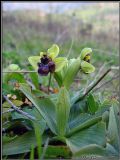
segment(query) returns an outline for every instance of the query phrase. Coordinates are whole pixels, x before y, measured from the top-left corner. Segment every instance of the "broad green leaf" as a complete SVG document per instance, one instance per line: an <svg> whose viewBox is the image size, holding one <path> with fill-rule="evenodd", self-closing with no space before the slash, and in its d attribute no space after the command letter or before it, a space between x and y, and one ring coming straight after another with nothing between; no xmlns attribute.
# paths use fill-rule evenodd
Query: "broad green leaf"
<svg viewBox="0 0 120 160"><path fill-rule="evenodd" d="M66 138L66 142L67 144L70 148L73 153L78 152L81 148L91 144L95 144L97 145L104 146L106 142L105 128L105 124L104 122L100 122L90 127L78 132L74 134L68 138Z"/></svg>
<svg viewBox="0 0 120 160"><path fill-rule="evenodd" d="M103 116L99 115L91 116L86 113L86 114L81 115L81 118L80 116L78 117L73 121L72 120L69 127L71 128L67 135L65 136L69 136L68 137L79 131L85 129L83 128L91 127L89 126L93 125L98 122L101 121L102 117Z"/></svg>
<svg viewBox="0 0 120 160"><path fill-rule="evenodd" d="M36 96L32 94L29 86L25 84L20 84L20 89L26 96L34 105L39 112L45 120L47 124L50 128L52 131L53 132L56 134L56 121L55 108L55 104L48 98L44 98L40 99L36 97Z"/></svg>
<svg viewBox="0 0 120 160"><path fill-rule="evenodd" d="M87 54L91 54L92 53L92 49L90 48L85 48L81 51L80 56L81 60L83 60Z"/></svg>
<svg viewBox="0 0 120 160"><path fill-rule="evenodd" d="M46 126L46 122L45 121L36 109L37 108L33 109L29 109L27 108L22 111L25 111L27 113L28 113L32 116L36 118L35 124L36 122L36 120L39 126L38 128L41 130L41 135L44 131ZM26 121L26 123L29 128L33 128L33 124L31 120L30 120L26 117L14 111L15 112L12 112L11 116L12 114L12 120L16 120L21 121L19 120L24 120L24 125Z"/></svg>
<svg viewBox="0 0 120 160"><path fill-rule="evenodd" d="M61 57L56 58L54 59L55 65L55 72L59 72L67 63L67 61L68 63L67 58Z"/></svg>
<svg viewBox="0 0 120 160"><path fill-rule="evenodd" d="M13 87L11 85L7 84L6 83L3 79L4 83L2 85L2 91L4 95L11 94L11 93L13 89Z"/></svg>
<svg viewBox="0 0 120 160"><path fill-rule="evenodd" d="M16 64L11 64L6 68L10 71L20 71L20 67Z"/></svg>
<svg viewBox="0 0 120 160"><path fill-rule="evenodd" d="M17 137L17 135L13 137L9 137L5 135L3 136L2 137L2 143L4 144L9 142L13 140Z"/></svg>
<svg viewBox="0 0 120 160"><path fill-rule="evenodd" d="M106 149L98 145L94 144L91 144L84 147L80 147L82 148L74 154L73 157L82 157L83 155L86 156L87 159L88 154L90 156L91 154L91 156L95 155L104 156L108 156Z"/></svg>
<svg viewBox="0 0 120 160"><path fill-rule="evenodd" d="M56 107L56 111L57 125L57 131L58 135L63 136L65 135L66 130L68 122L69 115L70 109L70 102L69 95L65 87L62 87L58 96L58 99Z"/></svg>
<svg viewBox="0 0 120 160"><path fill-rule="evenodd" d="M120 123L119 119L119 115L120 111L119 113L119 108L117 104L113 104L111 108L110 106L109 122L108 127L108 137L110 140L110 142L109 143L114 146L116 150L119 150L120 144L119 145L120 140L119 133L120 130L119 121Z"/></svg>
<svg viewBox="0 0 120 160"><path fill-rule="evenodd" d="M94 155L97 160L97 155L99 160L100 157L100 160L105 160L103 159L107 160L111 159L109 158L116 160L120 159L119 158L119 155L113 147L107 143L106 147L101 147L100 145L92 144L86 146L81 148L81 149L72 156L75 158L79 158L79 159L83 157L84 155L87 159L87 155L90 159L91 156L91 159Z"/></svg>
<svg viewBox="0 0 120 160"><path fill-rule="evenodd" d="M38 68L38 67L37 63L40 62L40 56L32 56L28 58L29 63L32 65L35 70L39 69Z"/></svg>
<svg viewBox="0 0 120 160"><path fill-rule="evenodd" d="M68 137L81 130L83 130L83 129L88 127L98 122L102 119L101 116L97 117L92 119L92 117L90 120L86 120L85 122L80 125L80 124L76 126L73 126L75 127L71 129L66 136L68 136ZM75 123L76 123L76 122L75 121ZM79 123L80 123L80 122L79 121Z"/></svg>
<svg viewBox="0 0 120 160"><path fill-rule="evenodd" d="M95 67L91 64L85 61L82 61L81 64L81 68L83 72L87 73L91 73L95 71Z"/></svg>
<svg viewBox="0 0 120 160"><path fill-rule="evenodd" d="M39 98L48 97L48 96L49 95L44 92L40 90L36 89L31 91L32 93L33 94L37 97Z"/></svg>
<svg viewBox="0 0 120 160"><path fill-rule="evenodd" d="M59 52L59 48L58 45L54 44L53 44L51 48L49 48L47 52L48 52L50 57L53 59L58 56Z"/></svg>
<svg viewBox="0 0 120 160"><path fill-rule="evenodd" d="M81 115L79 114L86 113L88 110L86 103L86 100L82 100L84 101L80 101L80 102L73 105L72 106L70 110L70 114L69 121L71 121L75 119L79 116Z"/></svg>
<svg viewBox="0 0 120 160"><path fill-rule="evenodd" d="M117 149L113 148L115 147L110 144L108 142L106 145L106 150L109 156L114 156L115 159L113 160L118 160L119 158L119 149L115 150Z"/></svg>
<svg viewBox="0 0 120 160"><path fill-rule="evenodd" d="M68 67L65 76L64 74L63 82L63 86L64 84L66 88L69 89L72 83L80 68L80 59L73 59L69 61Z"/></svg>
<svg viewBox="0 0 120 160"><path fill-rule="evenodd" d="M20 106L24 103L22 101L18 100L11 100L14 105L16 106ZM7 102L4 102L2 105L3 109L5 108L9 108L8 109L12 106Z"/></svg>
<svg viewBox="0 0 120 160"><path fill-rule="evenodd" d="M105 111L102 116L102 121L106 122L107 124L109 120L109 111Z"/></svg>
<svg viewBox="0 0 120 160"><path fill-rule="evenodd" d="M33 131L30 131L26 133L21 136L17 137L11 141L7 143L3 144L2 153L4 155L11 155L18 154L22 153L29 152L31 148L31 145L37 146L35 135Z"/></svg>
<svg viewBox="0 0 120 160"><path fill-rule="evenodd" d="M93 95L91 94L89 94L87 98L88 109L91 113L95 113L98 109L99 106L97 104Z"/></svg>
<svg viewBox="0 0 120 160"><path fill-rule="evenodd" d="M75 102L76 104L81 103L79 102L77 103L76 102L79 98L83 96L83 89L79 90L81 91L75 91L75 94L74 91L71 97L71 104L74 105L75 105Z"/></svg>
<svg viewBox="0 0 120 160"><path fill-rule="evenodd" d="M30 131L28 132L23 135L16 138L12 142L4 144L3 147L2 151L3 155L3 156L8 155L13 155L17 154L24 153L31 151L31 147L32 145L34 149L37 145L36 136L35 138L35 133L32 131ZM55 158L59 156L62 156L66 158L70 158L71 156L71 152L68 147L64 146L48 146L46 150L45 157L43 158ZM43 152L43 147L42 150Z"/></svg>
<svg viewBox="0 0 120 160"><path fill-rule="evenodd" d="M39 89L39 85L38 81L39 83L38 78L39 75L36 73L31 73L29 74L33 84L34 84L35 88L38 89Z"/></svg>
<svg viewBox="0 0 120 160"><path fill-rule="evenodd" d="M99 120L100 122L103 118L103 114L109 109L108 105L107 107L103 107L101 108L93 115L86 113L87 111L86 105L86 101L84 100L85 101L80 101L80 102L72 106L71 109L69 120L69 126L70 132L73 131L71 132L75 132L79 130L79 129L81 130L86 127L88 127L98 122ZM69 131L68 132L69 134Z"/></svg>
<svg viewBox="0 0 120 160"><path fill-rule="evenodd" d="M3 155L13 155L23 153L29 152L31 150L31 146L35 146L33 147L34 149L37 145L37 143L34 131L30 131L21 136L17 137L10 142L9 143L3 144L3 149L2 151ZM68 147L64 146L48 146L46 152L45 157L51 156L52 159L55 155L55 157L60 155L63 156L67 157L71 155L71 153ZM43 151L43 148L42 149Z"/></svg>
<svg viewBox="0 0 120 160"><path fill-rule="evenodd" d="M93 125L92 121L99 117L100 116L92 115L91 115L87 113L79 113L78 116L77 114L75 118L74 116L71 120L70 118L69 125L70 130L74 129L74 128L79 126L81 129L84 127L81 128L80 125L83 126L85 126L83 125L87 126L85 124L89 124L88 125L87 127L91 126L91 123Z"/></svg>

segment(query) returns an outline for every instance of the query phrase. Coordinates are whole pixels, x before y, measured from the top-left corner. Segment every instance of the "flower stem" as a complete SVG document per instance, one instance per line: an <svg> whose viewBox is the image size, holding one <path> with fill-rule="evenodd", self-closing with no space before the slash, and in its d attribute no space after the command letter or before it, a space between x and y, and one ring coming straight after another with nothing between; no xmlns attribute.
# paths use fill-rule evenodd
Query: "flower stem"
<svg viewBox="0 0 120 160"><path fill-rule="evenodd" d="M50 85L52 76L51 72L50 74L48 86L48 93L49 95Z"/></svg>

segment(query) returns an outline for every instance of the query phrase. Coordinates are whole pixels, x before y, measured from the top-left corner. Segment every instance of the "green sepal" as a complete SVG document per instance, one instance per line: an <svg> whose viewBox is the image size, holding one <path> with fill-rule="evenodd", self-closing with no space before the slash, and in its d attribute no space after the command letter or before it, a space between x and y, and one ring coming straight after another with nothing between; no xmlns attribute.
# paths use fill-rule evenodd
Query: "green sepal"
<svg viewBox="0 0 120 160"><path fill-rule="evenodd" d="M85 61L82 61L81 64L81 68L84 73L91 73L95 71L95 67L91 64Z"/></svg>

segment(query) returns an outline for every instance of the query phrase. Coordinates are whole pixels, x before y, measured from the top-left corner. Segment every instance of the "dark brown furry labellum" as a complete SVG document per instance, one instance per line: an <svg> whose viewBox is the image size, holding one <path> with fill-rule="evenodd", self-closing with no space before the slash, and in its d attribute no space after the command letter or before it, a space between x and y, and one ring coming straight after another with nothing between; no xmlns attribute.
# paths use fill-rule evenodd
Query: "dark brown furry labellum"
<svg viewBox="0 0 120 160"><path fill-rule="evenodd" d="M55 69L55 63L52 61L53 60L46 55L42 55L44 56L39 60L42 62L38 63L38 74L40 74L42 76L47 76L49 72L52 73L54 73Z"/></svg>

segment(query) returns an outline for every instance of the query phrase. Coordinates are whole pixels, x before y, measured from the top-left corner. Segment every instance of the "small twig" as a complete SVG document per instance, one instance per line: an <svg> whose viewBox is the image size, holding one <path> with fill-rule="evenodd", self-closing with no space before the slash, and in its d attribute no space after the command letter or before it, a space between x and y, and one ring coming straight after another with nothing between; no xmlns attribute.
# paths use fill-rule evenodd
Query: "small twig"
<svg viewBox="0 0 120 160"><path fill-rule="evenodd" d="M1 113L3 114L8 113L14 111L14 109L10 109L8 110Z"/></svg>
<svg viewBox="0 0 120 160"><path fill-rule="evenodd" d="M104 63L100 69L92 82L85 88L84 93L86 93L87 88L91 87L95 82L101 73L101 72L104 68L104 67L110 63L112 62L110 60L108 63ZM111 67L111 69L117 69L119 67Z"/></svg>
<svg viewBox="0 0 120 160"><path fill-rule="evenodd" d="M57 43L62 39L63 35L67 33L68 31L69 30L64 30L63 33L59 34L55 41L55 43Z"/></svg>
<svg viewBox="0 0 120 160"><path fill-rule="evenodd" d="M21 110L17 107L9 100L7 96L3 95L3 96L7 102L11 105L14 110L19 113L28 118L32 120L36 120L36 118L25 112Z"/></svg>
<svg viewBox="0 0 120 160"><path fill-rule="evenodd" d="M48 93L49 95L50 85L52 76L51 72L50 74L48 86Z"/></svg>
<svg viewBox="0 0 120 160"><path fill-rule="evenodd" d="M97 80L95 84L94 83L92 87L91 85L91 89L90 87L83 96L78 98L75 102L76 103L85 98L86 96L86 94L87 96L89 92L102 80L111 70L111 68L109 69Z"/></svg>
<svg viewBox="0 0 120 160"><path fill-rule="evenodd" d="M93 92L94 92L102 87L107 84L120 77L119 76L118 74L116 77L114 77L108 81L107 81L103 83L98 87L93 90Z"/></svg>
<svg viewBox="0 0 120 160"><path fill-rule="evenodd" d="M4 71L1 73L33 73L38 71Z"/></svg>
<svg viewBox="0 0 120 160"><path fill-rule="evenodd" d="M35 86L28 80L26 80L28 84L33 88L31 89L35 89Z"/></svg>
<svg viewBox="0 0 120 160"><path fill-rule="evenodd" d="M43 149L43 152L40 159L43 160L45 154L48 146L49 140L49 139L48 137L45 143L45 145Z"/></svg>

